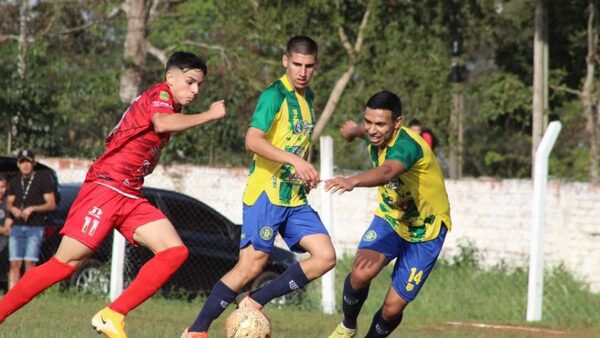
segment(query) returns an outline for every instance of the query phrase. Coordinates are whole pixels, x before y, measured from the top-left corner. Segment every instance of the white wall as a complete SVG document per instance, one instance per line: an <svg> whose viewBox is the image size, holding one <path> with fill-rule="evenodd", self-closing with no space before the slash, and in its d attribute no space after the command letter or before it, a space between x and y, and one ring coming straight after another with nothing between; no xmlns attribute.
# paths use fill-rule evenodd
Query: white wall
<svg viewBox="0 0 600 338"><path fill-rule="evenodd" d="M451 204L451 211L454 228L447 239L442 255L453 255L459 252L459 245L472 243L482 255L483 262L489 266L503 261L509 266L527 266L529 254L532 187L531 180L462 179L458 180L448 180L446 184ZM545 260L549 267L562 262L574 275L589 283L593 291L600 293L600 185L588 183L567 183L552 180L548 187L546 215ZM173 189L201 200L225 215L236 223L241 223L241 195L244 190L247 168L211 168L186 165L158 166L153 174L147 177L146 186ZM359 239L371 220L376 203L376 190L362 188L333 198L335 244L340 256L344 253L353 254ZM44 163L56 169L61 182L81 182L85 176L85 171L89 162L85 161L62 159L40 159ZM316 210L320 209L319 194L313 192L308 199Z"/></svg>

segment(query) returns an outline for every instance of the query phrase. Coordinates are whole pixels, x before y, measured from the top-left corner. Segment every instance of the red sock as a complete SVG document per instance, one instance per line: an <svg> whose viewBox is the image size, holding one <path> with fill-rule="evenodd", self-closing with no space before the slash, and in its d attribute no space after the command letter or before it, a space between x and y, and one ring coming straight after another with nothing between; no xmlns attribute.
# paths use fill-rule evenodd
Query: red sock
<svg viewBox="0 0 600 338"><path fill-rule="evenodd" d="M159 252L142 267L137 276L129 286L109 307L113 310L124 315L138 306L155 293L175 272L185 261L188 256L188 249L184 246L176 246Z"/></svg>
<svg viewBox="0 0 600 338"><path fill-rule="evenodd" d="M11 314L29 302L37 295L51 286L71 276L77 269L53 257L45 263L27 271L14 287L0 300L0 323Z"/></svg>

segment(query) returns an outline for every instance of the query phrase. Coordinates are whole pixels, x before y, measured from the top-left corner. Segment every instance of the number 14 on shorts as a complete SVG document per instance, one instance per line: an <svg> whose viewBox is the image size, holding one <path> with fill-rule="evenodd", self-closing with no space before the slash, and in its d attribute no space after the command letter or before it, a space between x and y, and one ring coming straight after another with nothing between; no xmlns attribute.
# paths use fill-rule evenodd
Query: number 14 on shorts
<svg viewBox="0 0 600 338"><path fill-rule="evenodd" d="M419 285L421 281L423 275L423 271L418 269L412 266L410 275L408 279L408 284L407 282L406 289L407 291L411 291L413 290L415 285Z"/></svg>

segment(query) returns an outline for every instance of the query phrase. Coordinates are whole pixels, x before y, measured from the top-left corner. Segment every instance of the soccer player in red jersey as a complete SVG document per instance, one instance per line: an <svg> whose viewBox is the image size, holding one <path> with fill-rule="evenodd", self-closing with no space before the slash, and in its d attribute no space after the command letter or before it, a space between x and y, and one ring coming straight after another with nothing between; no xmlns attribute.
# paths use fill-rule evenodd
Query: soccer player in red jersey
<svg viewBox="0 0 600 338"><path fill-rule="evenodd" d="M0 323L42 291L69 277L91 256L111 230L116 229L133 245L143 245L155 253L154 257L145 264L128 288L112 303L92 317L92 324L96 330L112 338L126 338L124 316L154 294L186 260L188 252L173 226L161 211L155 207L139 193L145 176L152 172L159 159L161 151L168 141L172 132L182 131L226 116L225 101L214 102L206 112L195 114L181 114L181 108L193 102L208 72L204 61L192 53L176 52L167 61L165 81L152 86L134 100L117 125L106 139L106 151L90 167L80 192L73 204L66 222L61 232L64 236L55 255L45 263L27 272L23 277L0 301Z"/></svg>

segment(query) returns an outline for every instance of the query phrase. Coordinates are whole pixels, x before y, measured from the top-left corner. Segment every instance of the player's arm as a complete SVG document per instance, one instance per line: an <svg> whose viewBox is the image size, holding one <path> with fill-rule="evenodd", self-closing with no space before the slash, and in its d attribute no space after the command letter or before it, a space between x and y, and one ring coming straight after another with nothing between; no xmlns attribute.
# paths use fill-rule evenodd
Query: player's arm
<svg viewBox="0 0 600 338"><path fill-rule="evenodd" d="M205 124L205 123L223 118L226 114L226 109L224 101L220 100L212 103L208 111L196 114L166 113L157 113L153 115L152 122L157 133L170 132L177 132Z"/></svg>
<svg viewBox="0 0 600 338"><path fill-rule="evenodd" d="M272 145L266 138L266 133L260 129L253 127L249 127L245 139L245 148L253 153L272 161L279 163L292 165L295 168L296 174L299 178L307 182L310 187L313 187L317 185L319 181L319 175L315 168L310 163L299 157L291 153L287 152Z"/></svg>
<svg viewBox="0 0 600 338"><path fill-rule="evenodd" d="M16 199L16 195L9 194L8 196L7 194L7 204L6 202L7 210L16 218L20 218L21 216L21 209L17 208L14 204Z"/></svg>
<svg viewBox="0 0 600 338"><path fill-rule="evenodd" d="M353 141L356 137L362 138L365 134L365 130L362 124L358 124L353 121L349 120L345 122L344 123L340 129L341 136L347 141L349 142Z"/></svg>
<svg viewBox="0 0 600 338"><path fill-rule="evenodd" d="M406 171L405 166L400 161L392 160L385 160L379 167L371 169L357 175L346 177L335 177L326 181L325 184L325 190L334 193L339 191L340 194L347 191L351 191L356 187L374 187L384 185L390 182L393 178L398 176Z"/></svg>

